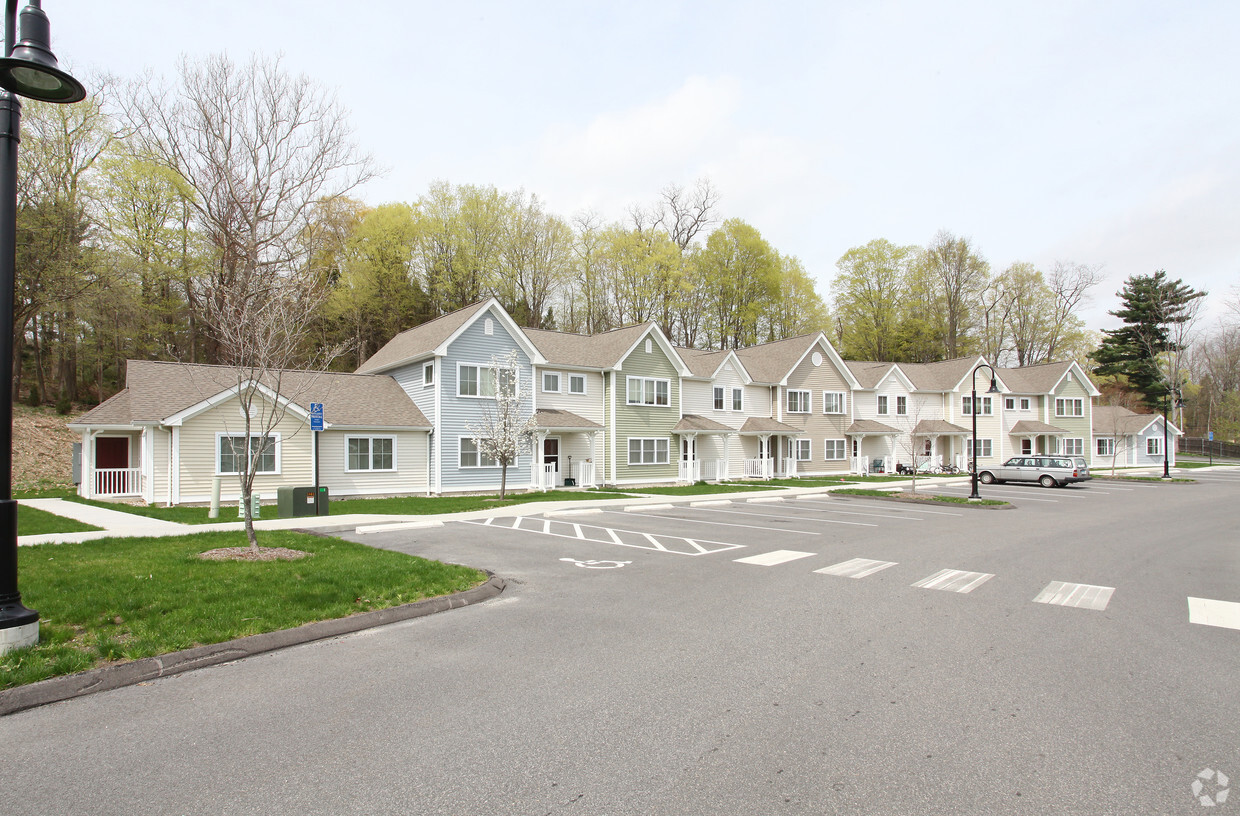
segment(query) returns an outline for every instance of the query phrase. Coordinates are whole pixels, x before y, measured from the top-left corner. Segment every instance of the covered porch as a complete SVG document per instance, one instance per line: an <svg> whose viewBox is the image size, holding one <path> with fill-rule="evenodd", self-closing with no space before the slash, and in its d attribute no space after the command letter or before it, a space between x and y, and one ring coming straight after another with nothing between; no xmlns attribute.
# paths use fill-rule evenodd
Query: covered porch
<svg viewBox="0 0 1240 816"><path fill-rule="evenodd" d="M736 429L702 416L687 414L673 427L673 433L680 437L680 454L678 468L678 482L694 483L700 481L725 481L735 477L732 472L731 461L733 457L733 440L737 435Z"/></svg>
<svg viewBox="0 0 1240 816"><path fill-rule="evenodd" d="M595 464L602 461L601 445L603 429L602 425L568 411L557 409L540 409L534 412L535 427L534 437L535 465L532 469L533 488L545 491L562 486L595 487L601 483L603 472Z"/></svg>
<svg viewBox="0 0 1240 816"><path fill-rule="evenodd" d="M902 433L898 429L874 420L856 420L845 431L845 436L850 439L851 451L851 473L865 475L871 473L894 473L896 462L896 438Z"/></svg>
<svg viewBox="0 0 1240 816"><path fill-rule="evenodd" d="M803 430L770 418L751 418L745 421L738 433L744 457L743 464L743 474L745 478L771 479L776 477L793 478L798 477L798 464L791 450L791 441L804 434Z"/></svg>
<svg viewBox="0 0 1240 816"><path fill-rule="evenodd" d="M84 498L142 498L144 483L142 464L143 458L143 430L128 427L110 429L92 429L83 433L81 461L81 481L77 492Z"/></svg>
<svg viewBox="0 0 1240 816"><path fill-rule="evenodd" d="M1021 420L1015 424L1009 432L1012 453L1024 455L1060 453L1063 439L1071 434L1068 430L1035 420Z"/></svg>
<svg viewBox="0 0 1240 816"><path fill-rule="evenodd" d="M952 467L962 470L967 469L967 441L972 435L972 431L944 420L922 420L912 429L912 437L915 453L913 465L920 470L936 469L946 467Z"/></svg>

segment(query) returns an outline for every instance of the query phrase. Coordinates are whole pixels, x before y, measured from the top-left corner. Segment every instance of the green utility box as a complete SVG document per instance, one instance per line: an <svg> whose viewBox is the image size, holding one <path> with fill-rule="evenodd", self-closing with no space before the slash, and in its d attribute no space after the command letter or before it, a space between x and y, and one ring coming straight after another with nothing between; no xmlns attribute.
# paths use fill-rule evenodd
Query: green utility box
<svg viewBox="0 0 1240 816"><path fill-rule="evenodd" d="M317 502L315 486L297 486L295 487L279 487L277 492L278 498L278 515L282 518L313 516L319 514L316 509Z"/></svg>
<svg viewBox="0 0 1240 816"><path fill-rule="evenodd" d="M321 516L325 516L329 515L329 491L327 486L319 486L317 489L317 500L316 504L317 510L317 515Z"/></svg>
<svg viewBox="0 0 1240 816"><path fill-rule="evenodd" d="M260 518L261 511L260 496L256 493L251 493L251 518L256 519ZM244 518L245 512L244 497L239 497L238 502L238 518Z"/></svg>

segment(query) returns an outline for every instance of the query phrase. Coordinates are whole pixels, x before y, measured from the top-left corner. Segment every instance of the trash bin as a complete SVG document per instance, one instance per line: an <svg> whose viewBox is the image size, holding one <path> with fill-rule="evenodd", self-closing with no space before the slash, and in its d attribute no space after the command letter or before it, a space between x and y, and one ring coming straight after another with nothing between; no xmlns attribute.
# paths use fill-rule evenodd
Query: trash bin
<svg viewBox="0 0 1240 816"><path fill-rule="evenodd" d="M563 481L563 487L576 487L576 482L575 478L571 477L565 477Z"/></svg>
<svg viewBox="0 0 1240 816"><path fill-rule="evenodd" d="M329 515L329 490L327 486L319 486L317 489L317 499L314 503L315 507L315 514L319 516L325 516Z"/></svg>
<svg viewBox="0 0 1240 816"><path fill-rule="evenodd" d="M311 486L288 486L277 488L279 517L286 518L312 516L316 515L316 501L315 488Z"/></svg>

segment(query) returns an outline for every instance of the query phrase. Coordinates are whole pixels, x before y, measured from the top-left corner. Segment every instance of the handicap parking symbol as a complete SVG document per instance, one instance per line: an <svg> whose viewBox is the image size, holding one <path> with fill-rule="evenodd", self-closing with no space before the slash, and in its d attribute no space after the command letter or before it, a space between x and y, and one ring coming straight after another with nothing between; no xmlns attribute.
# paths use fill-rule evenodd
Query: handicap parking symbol
<svg viewBox="0 0 1240 816"><path fill-rule="evenodd" d="M621 568L633 562L629 561L589 560L581 560L570 558L561 558L560 560L566 562L574 563L577 567L589 569L612 569Z"/></svg>

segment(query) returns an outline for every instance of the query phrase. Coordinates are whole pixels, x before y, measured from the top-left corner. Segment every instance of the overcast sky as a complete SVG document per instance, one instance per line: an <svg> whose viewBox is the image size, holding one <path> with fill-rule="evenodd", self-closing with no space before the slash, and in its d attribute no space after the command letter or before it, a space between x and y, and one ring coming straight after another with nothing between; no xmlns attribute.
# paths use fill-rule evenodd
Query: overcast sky
<svg viewBox="0 0 1240 816"><path fill-rule="evenodd" d="M652 202L664 186L708 177L722 194L719 214L749 221L782 253L800 257L828 299L836 262L847 249L877 238L924 246L940 228L971 238L997 272L1020 260L1047 269L1055 259L1102 265L1106 279L1083 314L1094 329L1115 324L1107 314L1125 277L1161 269L1209 292L1209 315L1217 316L1240 273L1240 2L875 2L546 2L253 0L249 2L46 0L56 55L73 71L135 76L146 67L172 78L179 55L283 53L286 67L334 89L350 112L358 142L389 171L359 193L366 202L415 201L436 179L532 191L565 218L587 207L614 221L631 205Z"/></svg>

